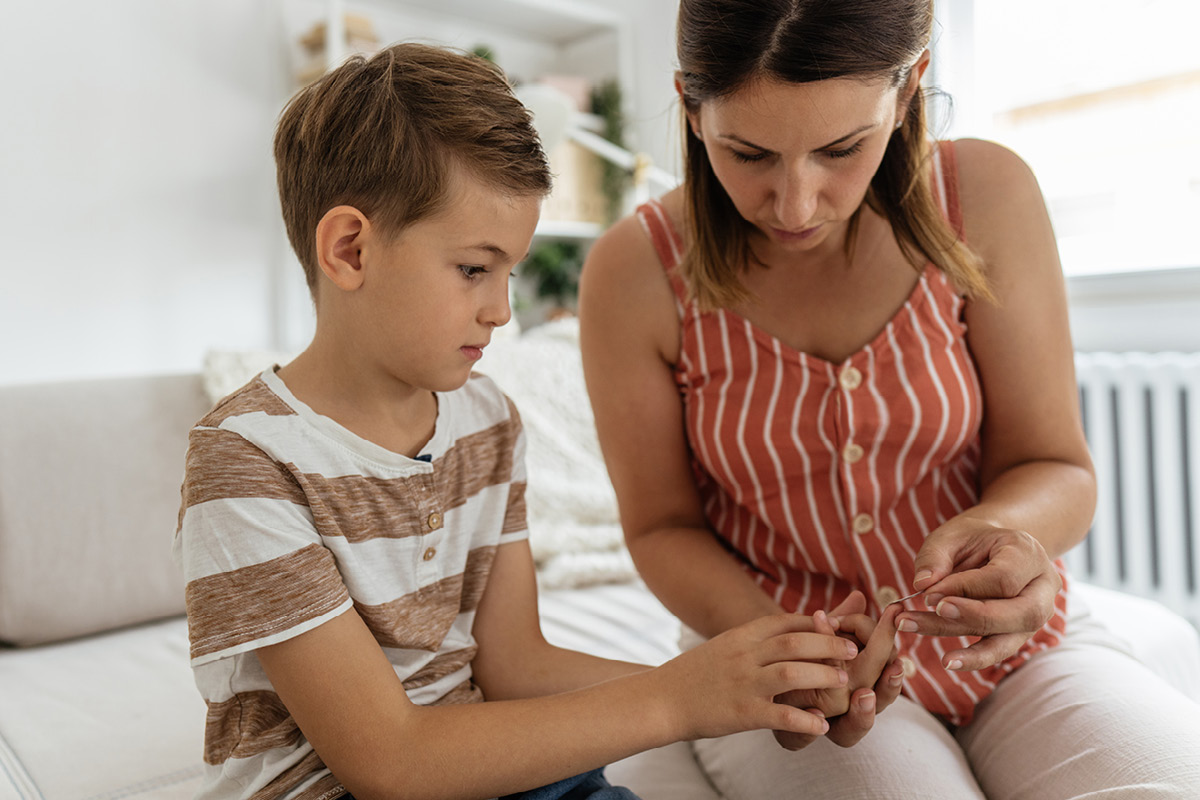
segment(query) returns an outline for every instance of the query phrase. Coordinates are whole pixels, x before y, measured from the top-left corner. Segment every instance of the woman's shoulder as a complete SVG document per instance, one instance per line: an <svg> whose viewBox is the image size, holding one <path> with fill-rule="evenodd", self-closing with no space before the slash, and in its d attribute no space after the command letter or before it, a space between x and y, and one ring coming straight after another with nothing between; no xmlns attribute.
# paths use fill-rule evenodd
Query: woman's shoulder
<svg viewBox="0 0 1200 800"><path fill-rule="evenodd" d="M953 141L959 199L967 241L984 256L993 245L1002 244L1003 237L1010 236L1032 215L1045 216L1045 204L1036 177L1026 162L1009 148L992 141L968 138Z"/></svg>

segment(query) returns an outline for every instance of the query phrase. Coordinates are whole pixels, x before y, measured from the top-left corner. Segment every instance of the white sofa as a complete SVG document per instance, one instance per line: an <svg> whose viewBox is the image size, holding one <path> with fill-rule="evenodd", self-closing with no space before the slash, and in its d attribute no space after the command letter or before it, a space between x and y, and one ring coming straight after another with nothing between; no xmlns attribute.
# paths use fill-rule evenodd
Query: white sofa
<svg viewBox="0 0 1200 800"><path fill-rule="evenodd" d="M207 391L218 394L259 363L216 359L208 373L0 387L0 642L0 718L0 800L114 800L118 798L188 798L198 786L205 708L192 684L180 579L168 550L177 515L186 431L210 407ZM596 445L578 363L576 327L568 320L495 342L482 365L515 397L529 434L529 501L532 537L542 583L542 612L548 636L559 644L617 657L660 663L676 652L677 623L637 582L620 540L615 507ZM1080 587L1145 660L1190 696L1200 698L1200 642L1189 624L1154 603L1086 586ZM688 745L679 744L613 765L609 776L650 800L720 800L696 765Z"/></svg>

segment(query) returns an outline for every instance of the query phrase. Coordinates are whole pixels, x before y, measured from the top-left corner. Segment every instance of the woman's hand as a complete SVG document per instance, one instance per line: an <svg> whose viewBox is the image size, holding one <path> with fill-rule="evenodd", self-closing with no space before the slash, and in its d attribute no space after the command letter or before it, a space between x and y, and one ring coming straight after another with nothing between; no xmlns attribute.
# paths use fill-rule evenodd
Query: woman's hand
<svg viewBox="0 0 1200 800"><path fill-rule="evenodd" d="M1005 528L991 522L967 517L956 517L931 533L916 556L914 588L924 592L926 604L935 612L904 611L898 619L898 630L936 636L978 636L983 638L966 648L947 652L941 661L948 670L977 670L992 666L1012 656L1053 616L1055 599L1062 586L1061 578L1040 542L1027 532Z"/></svg>
<svg viewBox="0 0 1200 800"><path fill-rule="evenodd" d="M895 621L900 606L887 608L878 624L864 613L866 605L862 592L855 591L827 617L822 611L813 616L814 629L820 633L831 633L836 628L839 635L855 642L861 647L859 654L850 660L834 664L848 673L846 686L830 689L787 692L777 697L777 702L804 708L829 720L830 726L827 735L834 743L844 747L853 746L871 730L876 714L887 708L899 695L902 684L902 672L894 644L896 630ZM775 739L787 750L799 750L816 740L816 736L775 730Z"/></svg>

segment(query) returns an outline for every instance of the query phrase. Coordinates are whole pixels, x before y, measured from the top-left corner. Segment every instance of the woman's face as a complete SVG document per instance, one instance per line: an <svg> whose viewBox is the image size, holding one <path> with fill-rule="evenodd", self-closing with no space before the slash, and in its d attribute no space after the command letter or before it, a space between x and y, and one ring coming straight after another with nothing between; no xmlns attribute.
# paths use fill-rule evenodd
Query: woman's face
<svg viewBox="0 0 1200 800"><path fill-rule="evenodd" d="M885 78L866 80L843 78L806 83L789 83L762 77L730 95L703 103L697 113L689 115L691 126L702 139L714 171L739 213L775 246L793 252L814 250L823 242L841 241L837 234L861 204L899 119L899 89Z"/></svg>

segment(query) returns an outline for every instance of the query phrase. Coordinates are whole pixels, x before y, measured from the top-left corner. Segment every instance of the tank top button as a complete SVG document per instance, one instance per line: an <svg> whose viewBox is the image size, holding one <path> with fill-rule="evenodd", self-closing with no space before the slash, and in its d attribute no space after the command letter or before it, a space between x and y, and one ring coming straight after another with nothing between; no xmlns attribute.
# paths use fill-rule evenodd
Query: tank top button
<svg viewBox="0 0 1200 800"><path fill-rule="evenodd" d="M855 443L851 443L846 445L843 450L843 458L846 463L851 464L857 463L864 456L864 450L862 446Z"/></svg>
<svg viewBox="0 0 1200 800"><path fill-rule="evenodd" d="M874 530L875 524L873 518L868 514L864 513L858 515L854 518L852 523L854 532L861 535L869 533Z"/></svg>
<svg viewBox="0 0 1200 800"><path fill-rule="evenodd" d="M895 588L888 586L882 586L875 594L875 598L880 607L884 608L897 600L901 597Z"/></svg>
<svg viewBox="0 0 1200 800"><path fill-rule="evenodd" d="M848 366L840 374L839 380L842 387L848 391L852 391L860 387L863 377L861 372L853 366Z"/></svg>
<svg viewBox="0 0 1200 800"><path fill-rule="evenodd" d="M903 656L899 659L902 669L902 673L905 678L911 678L916 673L917 669L915 662L909 656Z"/></svg>

